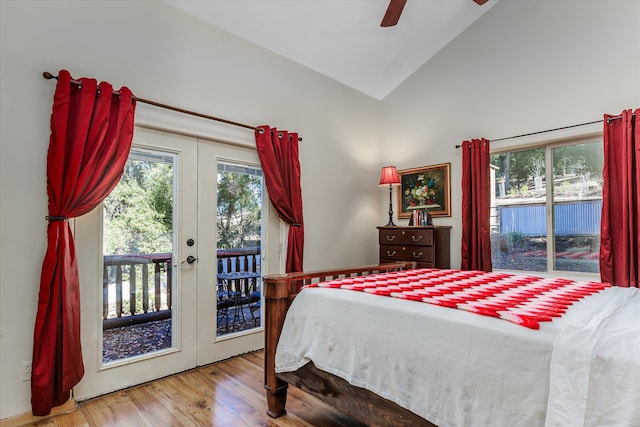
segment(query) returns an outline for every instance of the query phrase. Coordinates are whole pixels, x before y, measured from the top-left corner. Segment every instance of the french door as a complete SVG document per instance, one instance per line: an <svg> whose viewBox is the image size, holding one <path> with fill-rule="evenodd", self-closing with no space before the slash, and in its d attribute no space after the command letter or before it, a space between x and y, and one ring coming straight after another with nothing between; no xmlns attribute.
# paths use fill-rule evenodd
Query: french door
<svg viewBox="0 0 640 427"><path fill-rule="evenodd" d="M75 221L81 286L82 340L85 376L74 390L75 399L81 400L261 348L264 344L260 318L250 329L220 335L218 323L230 319L221 315L219 268L217 257L218 165L234 166L236 170L260 170L258 156L254 149L202 140L196 138L136 127L132 149L121 183L99 208ZM260 254L257 258L261 273L277 270L280 226L264 197L261 201ZM260 296L252 305L260 308ZM276 254L274 258L266 257L270 253ZM233 312L236 317L245 312Z"/></svg>

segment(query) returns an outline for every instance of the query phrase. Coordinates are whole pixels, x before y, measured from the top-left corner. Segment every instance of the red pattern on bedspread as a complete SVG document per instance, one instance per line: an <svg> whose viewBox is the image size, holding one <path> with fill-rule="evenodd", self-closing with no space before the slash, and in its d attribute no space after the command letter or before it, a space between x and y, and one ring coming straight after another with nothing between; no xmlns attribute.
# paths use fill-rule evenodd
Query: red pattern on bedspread
<svg viewBox="0 0 640 427"><path fill-rule="evenodd" d="M411 270L376 274L338 279L309 285L307 287L337 288L418 301L441 306L460 309L479 314L500 318L533 329L539 329L541 322L549 321L561 316L574 302L611 286L607 283L576 281L559 278L545 278L492 272L428 269Z"/></svg>

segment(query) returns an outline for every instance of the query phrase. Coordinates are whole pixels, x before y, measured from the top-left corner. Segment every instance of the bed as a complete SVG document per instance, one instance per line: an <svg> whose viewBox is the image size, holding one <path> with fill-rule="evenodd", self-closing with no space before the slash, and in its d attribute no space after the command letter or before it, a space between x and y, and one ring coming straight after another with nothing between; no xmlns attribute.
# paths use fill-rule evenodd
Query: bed
<svg viewBox="0 0 640 427"><path fill-rule="evenodd" d="M371 282L378 276L402 275L411 283L419 282L417 274L454 276L454 282L467 280L453 270L415 269L414 263L396 263L367 267L267 276L263 278L265 301L265 385L269 415L274 418L285 414L287 388L290 383L369 425L486 426L529 426L640 425L640 294L637 289L602 286L566 304L569 308L562 316L549 321L530 307L524 314L499 318L489 312L477 313L478 305L465 304L463 309L450 308L452 300L448 295L425 304L410 297L391 298L375 295L377 290L351 289L353 283ZM484 286L516 279L484 275ZM458 289L455 294L475 295L476 290ZM565 288L575 289L581 282L567 282ZM546 281L530 278L536 287Z"/></svg>

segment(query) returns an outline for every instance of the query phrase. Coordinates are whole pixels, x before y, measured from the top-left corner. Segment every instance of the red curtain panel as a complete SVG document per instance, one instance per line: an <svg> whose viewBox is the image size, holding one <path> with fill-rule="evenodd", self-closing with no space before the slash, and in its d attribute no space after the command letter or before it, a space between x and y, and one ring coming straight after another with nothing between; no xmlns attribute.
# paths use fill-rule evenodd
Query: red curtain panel
<svg viewBox="0 0 640 427"><path fill-rule="evenodd" d="M604 135L603 198L601 225L600 268L601 280L617 286L630 287L639 287L640 255L640 129L637 125L639 109L634 112L630 109L617 116L604 115Z"/></svg>
<svg viewBox="0 0 640 427"><path fill-rule="evenodd" d="M490 233L490 142L483 138L462 142L462 231L461 270L467 270L492 271Z"/></svg>
<svg viewBox="0 0 640 427"><path fill-rule="evenodd" d="M110 83L97 84L96 80L83 78L80 86L71 83L69 71L60 70L55 92L51 118L51 132L47 160L48 225L47 230L47 250L43 262L34 335L31 388L32 392L32 411L34 415L48 415L52 407L60 405L69 400L71 388L80 381L84 373L80 340L80 315L79 280L73 235L67 220L87 213L93 209L107 196L120 180L131 146L135 105L130 90L125 87L121 88L119 96L114 94Z"/></svg>
<svg viewBox="0 0 640 427"><path fill-rule="evenodd" d="M297 133L292 133L267 126L259 126L255 133L257 150L260 158L264 176L271 203L281 220L290 225L288 239L286 266L286 272L302 272L303 263L304 229L302 199L300 182L299 141Z"/></svg>

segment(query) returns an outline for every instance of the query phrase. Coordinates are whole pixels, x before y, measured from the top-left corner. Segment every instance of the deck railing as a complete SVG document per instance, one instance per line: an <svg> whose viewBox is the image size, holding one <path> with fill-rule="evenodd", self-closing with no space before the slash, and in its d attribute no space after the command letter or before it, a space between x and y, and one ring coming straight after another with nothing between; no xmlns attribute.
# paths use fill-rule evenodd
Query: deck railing
<svg viewBox="0 0 640 427"><path fill-rule="evenodd" d="M105 329L143 323L170 318L172 306L171 286L173 273L172 254L168 253L159 253L155 254L119 255L104 255L103 280L103 328ZM223 250L217 250L217 273L251 272L255 273L260 271L260 247ZM254 280L253 286L255 290L255 278Z"/></svg>

